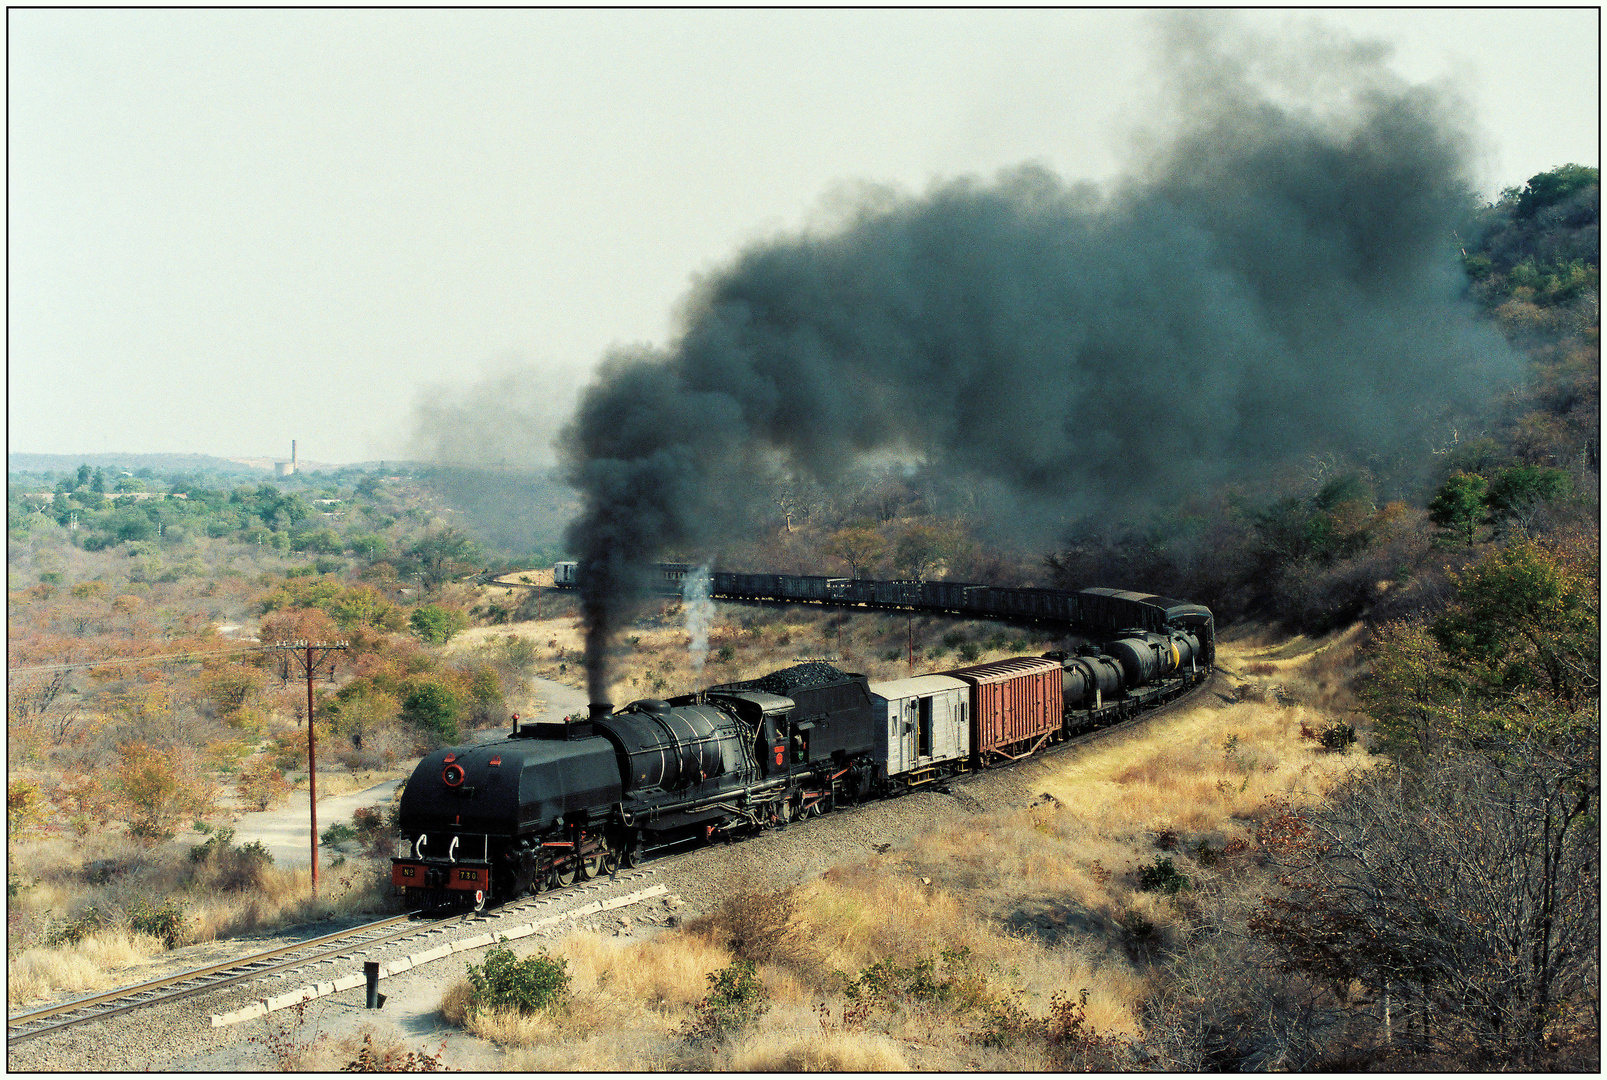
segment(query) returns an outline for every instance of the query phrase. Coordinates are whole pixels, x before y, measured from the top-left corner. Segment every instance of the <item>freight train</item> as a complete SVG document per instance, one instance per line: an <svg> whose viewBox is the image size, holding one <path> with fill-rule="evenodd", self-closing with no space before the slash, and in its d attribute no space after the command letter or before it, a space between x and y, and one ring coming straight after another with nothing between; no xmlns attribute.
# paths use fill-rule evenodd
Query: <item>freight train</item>
<svg viewBox="0 0 1607 1080"><path fill-rule="evenodd" d="M870 580L807 575L756 574L714 571L708 577L711 598L927 612L990 619L1049 623L1104 636L1129 628L1159 633L1186 628L1198 638L1204 651L1198 661L1207 668L1214 660L1214 619L1208 607L1162 596L1092 587L1076 592L1039 588L1016 588L947 581ZM660 563L651 565L644 586L649 591L682 594L695 568L688 563ZM579 587L580 569L576 562L558 562L553 569L554 586L563 589Z"/></svg>
<svg viewBox="0 0 1607 1080"><path fill-rule="evenodd" d="M594 702L589 716L560 723L514 724L507 740L440 750L422 759L403 791L398 823L409 852L393 859L392 882L419 906L482 905L616 871L651 850L694 837L708 839L780 825L866 799L901 794L972 771L1017 760L1051 744L1174 698L1207 676L1215 650L1209 610L1165 598L1097 589L1075 593L934 583L888 582L716 573L710 592L733 598L864 606L1063 621L1069 630L1103 635L1070 654L1018 657L897 680L874 682L820 660L667 700L644 699L618 709ZM673 563L661 581L678 585L690 568Z"/></svg>

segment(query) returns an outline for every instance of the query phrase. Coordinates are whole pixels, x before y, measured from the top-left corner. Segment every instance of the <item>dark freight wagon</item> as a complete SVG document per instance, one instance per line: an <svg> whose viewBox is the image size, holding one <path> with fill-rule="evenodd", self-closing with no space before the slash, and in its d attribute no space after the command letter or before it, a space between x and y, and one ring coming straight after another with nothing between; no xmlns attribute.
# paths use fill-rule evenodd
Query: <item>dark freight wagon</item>
<svg viewBox="0 0 1607 1080"><path fill-rule="evenodd" d="M971 746L974 758L983 765L1000 758L1016 758L1032 752L1062 729L1064 692L1062 664L1055 659L1019 657L941 673L966 682L970 686Z"/></svg>

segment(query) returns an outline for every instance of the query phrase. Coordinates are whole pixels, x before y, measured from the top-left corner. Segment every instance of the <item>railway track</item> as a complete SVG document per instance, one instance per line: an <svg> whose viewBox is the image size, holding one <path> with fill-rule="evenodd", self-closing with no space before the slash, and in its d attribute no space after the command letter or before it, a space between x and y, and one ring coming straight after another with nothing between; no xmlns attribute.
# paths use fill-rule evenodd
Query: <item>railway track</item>
<svg viewBox="0 0 1607 1080"><path fill-rule="evenodd" d="M419 912L411 912L305 941L144 983L8 1016L7 1040L9 1045L46 1033L292 969L368 946L418 933ZM404 929L392 931L392 927L404 922L413 924Z"/></svg>
<svg viewBox="0 0 1607 1080"><path fill-rule="evenodd" d="M555 894L546 892L479 913L456 913L433 917L415 911L155 980L8 1016L7 1041L8 1047L35 1037L156 1005L301 968L358 951L424 933L438 932L451 924L482 923L504 918L553 899ZM610 881L604 877L562 892L578 896ZM617 880L632 880L655 872L646 869L619 873Z"/></svg>

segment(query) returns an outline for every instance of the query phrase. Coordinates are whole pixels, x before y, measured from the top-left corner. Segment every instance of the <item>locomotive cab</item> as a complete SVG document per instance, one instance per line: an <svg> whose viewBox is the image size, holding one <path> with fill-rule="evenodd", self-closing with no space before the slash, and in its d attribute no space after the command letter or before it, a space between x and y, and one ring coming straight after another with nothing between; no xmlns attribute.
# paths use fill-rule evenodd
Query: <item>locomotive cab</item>
<svg viewBox="0 0 1607 1080"><path fill-rule="evenodd" d="M790 770L795 756L794 749L804 745L800 740L807 739L807 730L794 732L792 723L795 704L793 699L761 691L711 692L708 698L728 707L753 732L755 756L763 776L786 774Z"/></svg>

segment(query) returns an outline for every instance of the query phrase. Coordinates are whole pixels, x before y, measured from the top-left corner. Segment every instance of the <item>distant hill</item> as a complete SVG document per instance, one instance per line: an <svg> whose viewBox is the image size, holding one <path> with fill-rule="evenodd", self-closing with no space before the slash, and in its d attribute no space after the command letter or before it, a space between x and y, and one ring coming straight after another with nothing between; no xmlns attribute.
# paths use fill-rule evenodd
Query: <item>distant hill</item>
<svg viewBox="0 0 1607 1080"><path fill-rule="evenodd" d="M249 479L272 476L275 458L231 458L192 454L90 453L72 455L50 454L10 453L8 457L8 473L64 473L76 470L79 465L126 470L148 469L157 474L195 473L237 476ZM340 469L373 469L381 462L335 464L298 460L297 471L303 473L333 471Z"/></svg>

